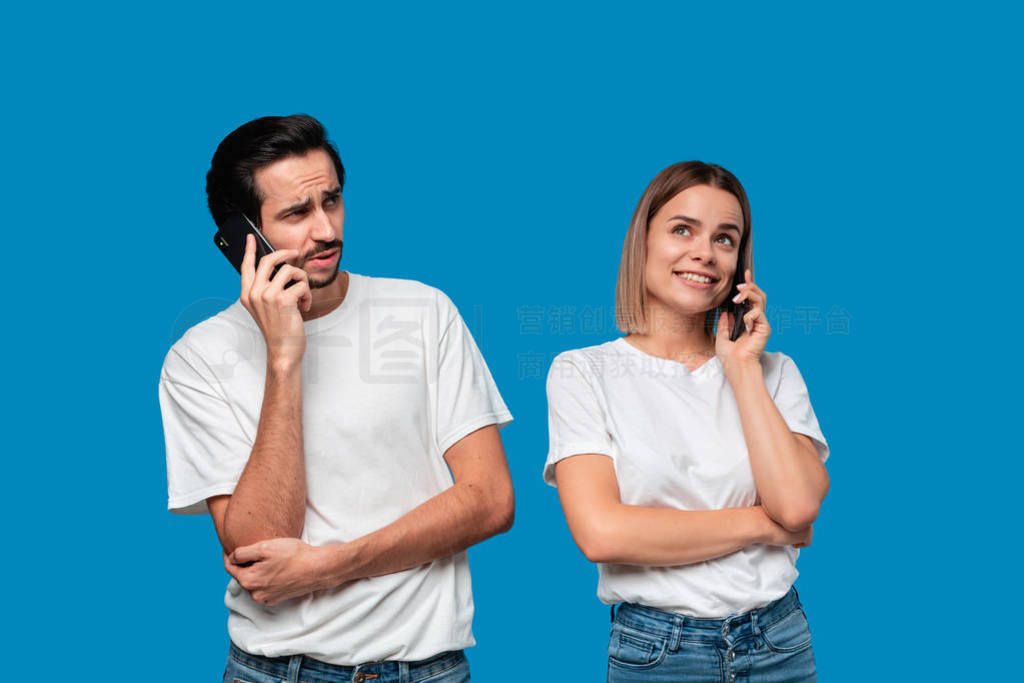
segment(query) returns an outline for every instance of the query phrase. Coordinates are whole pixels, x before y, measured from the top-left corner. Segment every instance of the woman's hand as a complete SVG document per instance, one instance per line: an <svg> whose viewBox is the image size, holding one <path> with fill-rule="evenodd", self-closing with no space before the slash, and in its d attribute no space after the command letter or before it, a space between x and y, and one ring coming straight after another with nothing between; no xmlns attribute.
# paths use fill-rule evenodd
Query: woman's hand
<svg viewBox="0 0 1024 683"><path fill-rule="evenodd" d="M780 525L768 516L761 505L753 506L760 514L760 522L762 529L761 542L767 545L776 546L792 546L796 548L804 548L810 546L813 534L813 527L809 526L799 531L790 531Z"/></svg>
<svg viewBox="0 0 1024 683"><path fill-rule="evenodd" d="M760 359L771 332L765 313L766 305L766 295L752 280L752 273L748 268L744 274L746 282L737 286L741 291L732 299L736 303L747 301L751 308L742 317L747 330L734 342L730 341L734 322L730 313L724 311L718 321L715 350L724 368L728 372L728 368L760 363Z"/></svg>

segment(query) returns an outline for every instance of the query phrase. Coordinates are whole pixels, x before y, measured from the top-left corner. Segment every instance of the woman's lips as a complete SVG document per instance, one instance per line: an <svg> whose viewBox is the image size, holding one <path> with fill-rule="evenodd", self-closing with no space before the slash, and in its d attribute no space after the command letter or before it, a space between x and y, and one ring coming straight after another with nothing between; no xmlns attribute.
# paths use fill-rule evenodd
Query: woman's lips
<svg viewBox="0 0 1024 683"><path fill-rule="evenodd" d="M685 284L696 289L706 290L712 288L715 283L703 283L688 279L684 277L680 274L674 273L674 276Z"/></svg>

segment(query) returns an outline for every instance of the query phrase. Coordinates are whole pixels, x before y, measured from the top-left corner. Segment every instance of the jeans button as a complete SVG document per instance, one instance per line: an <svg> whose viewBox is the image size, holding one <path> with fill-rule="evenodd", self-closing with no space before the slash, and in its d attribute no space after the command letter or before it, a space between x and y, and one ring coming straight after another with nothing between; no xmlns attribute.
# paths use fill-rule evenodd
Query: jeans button
<svg viewBox="0 0 1024 683"><path fill-rule="evenodd" d="M723 626L723 632L724 634L728 634L730 629L729 625L727 624Z"/></svg>
<svg viewBox="0 0 1024 683"><path fill-rule="evenodd" d="M735 659L735 652L733 651L732 653L731 651L729 657L730 661L734 661Z"/></svg>
<svg viewBox="0 0 1024 683"><path fill-rule="evenodd" d="M355 674L354 679L354 683L363 683L365 679L365 674L361 672L359 672Z"/></svg>

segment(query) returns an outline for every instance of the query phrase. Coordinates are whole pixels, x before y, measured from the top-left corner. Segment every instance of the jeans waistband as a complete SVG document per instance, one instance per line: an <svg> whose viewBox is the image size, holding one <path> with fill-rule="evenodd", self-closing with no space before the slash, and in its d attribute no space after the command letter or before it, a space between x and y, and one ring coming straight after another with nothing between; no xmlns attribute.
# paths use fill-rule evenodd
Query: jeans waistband
<svg viewBox="0 0 1024 683"><path fill-rule="evenodd" d="M747 624L752 624L758 629L763 629L780 620L801 605L795 588L791 587L785 595L769 604L751 611L722 618L697 618L631 603L624 603L619 606L615 621L629 627L666 637L670 636L682 628L689 628L726 633Z"/></svg>
<svg viewBox="0 0 1024 683"><path fill-rule="evenodd" d="M444 652L424 660L412 661L381 661L351 666L335 665L303 655L268 657L248 653L231 642L229 656L244 665L284 679L294 672L318 675L329 680L352 680L357 673L365 674L368 680L384 675L404 675L414 679L423 678L446 670L459 664L465 656L462 650Z"/></svg>

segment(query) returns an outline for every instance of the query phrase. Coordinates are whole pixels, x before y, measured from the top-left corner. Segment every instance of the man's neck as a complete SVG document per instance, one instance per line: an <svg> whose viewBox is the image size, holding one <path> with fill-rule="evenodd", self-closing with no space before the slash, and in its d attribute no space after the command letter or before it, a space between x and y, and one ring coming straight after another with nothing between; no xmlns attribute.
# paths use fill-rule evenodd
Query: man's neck
<svg viewBox="0 0 1024 683"><path fill-rule="evenodd" d="M348 271L341 271L331 284L326 287L312 290L312 298L313 302L311 308L308 312L302 312L302 317L304 321L312 320L326 315L341 305L347 295L350 279Z"/></svg>

